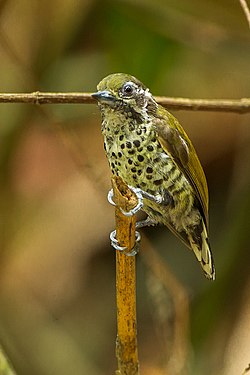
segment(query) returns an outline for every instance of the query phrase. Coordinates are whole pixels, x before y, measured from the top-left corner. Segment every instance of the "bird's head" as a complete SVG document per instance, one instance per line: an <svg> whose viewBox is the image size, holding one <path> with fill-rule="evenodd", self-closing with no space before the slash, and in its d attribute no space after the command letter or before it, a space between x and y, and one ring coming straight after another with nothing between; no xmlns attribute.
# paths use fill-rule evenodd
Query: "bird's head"
<svg viewBox="0 0 250 375"><path fill-rule="evenodd" d="M97 86L98 92L91 95L99 102L101 110L105 111L110 109L122 113L128 117L143 118L151 113L153 114L157 109L157 104L148 89L137 79L131 75L120 73L112 74L104 78Z"/></svg>

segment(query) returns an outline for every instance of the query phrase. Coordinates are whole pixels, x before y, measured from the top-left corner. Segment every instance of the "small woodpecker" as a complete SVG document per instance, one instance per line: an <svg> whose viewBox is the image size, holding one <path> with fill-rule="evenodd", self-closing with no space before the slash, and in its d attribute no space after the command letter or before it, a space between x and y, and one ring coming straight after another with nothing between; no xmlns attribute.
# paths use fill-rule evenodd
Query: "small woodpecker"
<svg viewBox="0 0 250 375"><path fill-rule="evenodd" d="M139 189L149 195L157 197L155 200L144 198L143 203L143 210L148 216L147 222L163 224L167 227L189 248L193 251L201 266L206 277L211 280L215 280L215 270L208 238L208 189L206 179L201 165L195 150L189 138L175 117L164 108L157 104L149 90L135 77L121 73L106 76L97 86L98 92L91 95L98 101L102 116L102 131L104 138L104 146L108 161L113 175L121 177L126 184Z"/></svg>

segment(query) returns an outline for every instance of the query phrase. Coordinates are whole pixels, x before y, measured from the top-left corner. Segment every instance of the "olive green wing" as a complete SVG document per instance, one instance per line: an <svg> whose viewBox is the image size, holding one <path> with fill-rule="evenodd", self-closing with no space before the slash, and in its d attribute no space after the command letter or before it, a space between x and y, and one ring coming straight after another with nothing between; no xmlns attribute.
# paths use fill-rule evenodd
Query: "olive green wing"
<svg viewBox="0 0 250 375"><path fill-rule="evenodd" d="M189 180L195 192L202 209L202 213L207 227L208 229L208 189L205 175L195 150L190 140L184 130L178 122L176 118L162 107L159 106L158 112L154 122L157 132L159 141L163 149L171 155L188 180Z"/></svg>

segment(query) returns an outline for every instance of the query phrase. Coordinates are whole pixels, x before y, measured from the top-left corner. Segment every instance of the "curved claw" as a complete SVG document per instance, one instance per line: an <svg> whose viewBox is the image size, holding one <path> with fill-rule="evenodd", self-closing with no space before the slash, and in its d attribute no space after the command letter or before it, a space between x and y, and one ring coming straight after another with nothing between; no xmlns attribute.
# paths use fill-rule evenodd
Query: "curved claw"
<svg viewBox="0 0 250 375"><path fill-rule="evenodd" d="M145 198L158 204L161 204L163 200L162 196L159 194L153 195L148 193L144 191L139 188L133 188L135 187L128 185L129 189L133 191L137 198L138 202L138 203L134 208L129 211L124 211L121 207L120 210L124 216L130 217L134 215L139 211L140 211L143 206L143 198ZM114 206L116 206L115 202L113 201L113 197L114 193L112 188L108 193L107 200L108 198L108 202Z"/></svg>
<svg viewBox="0 0 250 375"><path fill-rule="evenodd" d="M120 246L118 244L118 240L116 238L116 230L112 231L110 234L111 246L115 248L115 249L119 251L123 251L127 249L126 247Z"/></svg>
<svg viewBox="0 0 250 375"><path fill-rule="evenodd" d="M113 198L114 192L113 194L113 189L110 189L107 196L108 201L111 205L116 206L115 201L114 203Z"/></svg>
<svg viewBox="0 0 250 375"><path fill-rule="evenodd" d="M113 246L116 250L121 251L126 255L129 256L135 256L139 251L139 243L141 239L141 237L140 233L136 231L135 234L136 236L135 241L136 241L135 245L131 251L130 252L126 251L127 249L126 247L120 246L118 245L118 241L116 238L116 230L115 230L110 233L110 237L112 248Z"/></svg>
<svg viewBox="0 0 250 375"><path fill-rule="evenodd" d="M124 251L124 254L128 256L135 256L139 251L139 245L141 238L141 237L140 233L136 231L135 233L136 237L135 240L135 244L132 250L129 252Z"/></svg>
<svg viewBox="0 0 250 375"><path fill-rule="evenodd" d="M127 212L120 208L120 210L125 216L130 217L134 215L139 211L140 211L143 206L143 197L142 190L138 188L135 188L131 186L128 186L130 190L132 190L136 196L138 201L138 203L134 208Z"/></svg>

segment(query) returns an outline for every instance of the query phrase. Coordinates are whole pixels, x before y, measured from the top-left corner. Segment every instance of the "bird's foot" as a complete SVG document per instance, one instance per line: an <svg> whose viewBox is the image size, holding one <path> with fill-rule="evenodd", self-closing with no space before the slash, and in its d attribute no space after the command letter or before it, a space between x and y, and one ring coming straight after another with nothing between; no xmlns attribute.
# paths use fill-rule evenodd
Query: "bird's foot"
<svg viewBox="0 0 250 375"><path fill-rule="evenodd" d="M140 189L139 190L141 191L141 196L142 194L143 198L145 198L157 204L161 204L163 201L163 199L161 195L159 194L155 194L157 195L150 194Z"/></svg>
<svg viewBox="0 0 250 375"><path fill-rule="evenodd" d="M129 211L124 211L121 207L120 210L123 214L124 215L128 217L135 215L136 213L140 211L143 206L143 196L142 192L143 192L141 189L132 187L133 186L128 186L131 191L136 195L138 202L136 206ZM113 190L112 188L109 192L107 197L110 204L116 206L115 202L113 200Z"/></svg>
<svg viewBox="0 0 250 375"><path fill-rule="evenodd" d="M114 249L122 252L126 255L129 256L135 256L139 251L139 245L141 238L140 233L136 231L135 234L136 236L135 241L135 245L131 251L127 251L127 247L121 246L118 245L118 241L116 238L116 230L115 230L110 233L110 238L112 247L114 247Z"/></svg>
<svg viewBox="0 0 250 375"><path fill-rule="evenodd" d="M127 212L120 208L120 210L124 215L129 217L135 215L143 206L143 198L145 198L155 203L159 204L163 202L163 197L159 194L153 195L146 192L139 188L135 188L129 185L129 189L133 191L136 196L138 201L138 203L134 208ZM116 206L115 202L113 200L113 190L112 188L109 192L107 197L110 204Z"/></svg>

